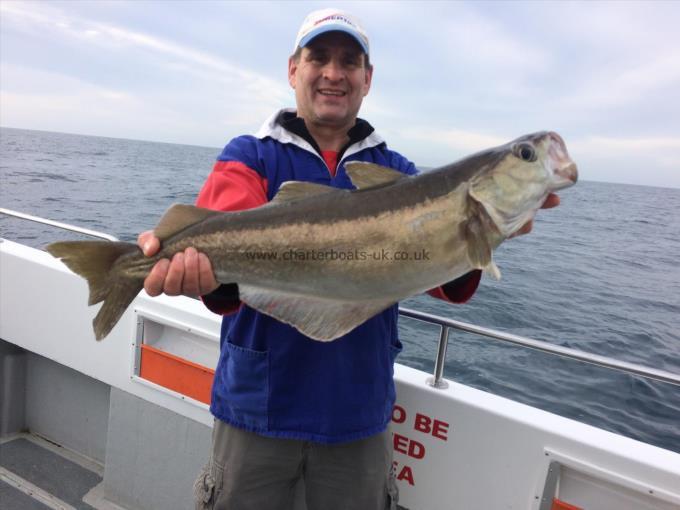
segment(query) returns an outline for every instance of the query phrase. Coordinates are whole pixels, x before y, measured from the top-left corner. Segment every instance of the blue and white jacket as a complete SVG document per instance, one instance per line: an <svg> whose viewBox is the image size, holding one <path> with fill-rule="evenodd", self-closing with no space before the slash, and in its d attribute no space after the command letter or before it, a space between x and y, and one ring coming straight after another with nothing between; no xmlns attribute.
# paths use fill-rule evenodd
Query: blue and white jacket
<svg viewBox="0 0 680 510"><path fill-rule="evenodd" d="M320 342L310 339L291 327L238 302L237 285L223 285L203 300L211 310L224 314L221 335L221 351L212 390L211 411L215 417L234 426L267 436L307 440L324 443L336 443L361 439L385 430L390 420L395 398L393 375L394 360L402 348L397 331L397 306L390 307L334 342ZM343 166L346 161L366 161L389 167L407 174L416 174L415 166L398 153L391 151L368 123L360 119L348 133L350 141L339 153L322 152L293 110L283 110L273 115L254 136L241 136L231 140L221 153L197 200L198 206L221 210L235 210L256 207L272 199L283 182L292 180L313 182L346 189L353 188ZM447 290L438 290L438 296L461 302L469 298L476 288L480 276L474 273L451 284Z"/></svg>

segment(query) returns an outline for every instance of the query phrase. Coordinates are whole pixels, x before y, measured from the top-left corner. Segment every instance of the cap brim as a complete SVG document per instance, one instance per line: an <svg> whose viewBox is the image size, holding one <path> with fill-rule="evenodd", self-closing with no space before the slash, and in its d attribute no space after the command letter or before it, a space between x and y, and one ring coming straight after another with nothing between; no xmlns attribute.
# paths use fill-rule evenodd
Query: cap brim
<svg viewBox="0 0 680 510"><path fill-rule="evenodd" d="M314 39L320 35L328 32L337 31L346 33L352 37L360 46L364 52L368 55L368 46L356 32L342 25L324 25L311 31L302 38L299 43L299 47L305 47Z"/></svg>

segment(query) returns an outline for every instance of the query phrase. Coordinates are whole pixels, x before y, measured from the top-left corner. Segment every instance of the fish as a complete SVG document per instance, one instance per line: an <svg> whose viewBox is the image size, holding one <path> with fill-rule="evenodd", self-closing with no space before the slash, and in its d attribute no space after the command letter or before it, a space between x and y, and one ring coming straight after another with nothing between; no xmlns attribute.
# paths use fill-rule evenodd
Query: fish
<svg viewBox="0 0 680 510"><path fill-rule="evenodd" d="M65 241L49 244L45 249L89 284L89 306L104 302L92 323L96 340L105 338L143 287L144 280L156 262L192 247L208 256L218 283L238 285L240 300L256 310L288 324L314 340L334 341L398 301L441 285L478 268L500 279L492 251L534 217L549 194L575 184L578 173L562 138L555 132L545 131L526 135L500 146L479 152L448 165L412 176L373 163L349 161L343 165L355 189L339 189L312 182L286 181L270 202L258 208L232 212L215 211L182 204L171 205L153 231L162 243L159 253L146 258L136 243L101 241Z"/></svg>

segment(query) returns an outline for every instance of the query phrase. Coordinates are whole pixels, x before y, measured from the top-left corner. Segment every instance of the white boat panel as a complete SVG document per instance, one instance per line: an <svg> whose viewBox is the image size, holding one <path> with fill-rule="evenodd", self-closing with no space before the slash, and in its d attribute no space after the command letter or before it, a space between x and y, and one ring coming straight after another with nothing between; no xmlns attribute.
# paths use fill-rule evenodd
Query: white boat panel
<svg viewBox="0 0 680 510"><path fill-rule="evenodd" d="M655 500L672 503L671 508L680 509L680 455L451 381L447 389L435 389L425 384L426 373L396 364L394 377L398 382L398 407L393 414L393 432L406 439L395 438L395 455L397 476L407 466L413 471L412 484L404 472L400 481L401 504L411 509L470 509L501 508L514 509L539 508L550 461L549 452L559 452L579 461L581 465L595 466L599 473L617 473L628 478L637 488L656 489ZM614 508L604 499L601 506L587 506L588 510L608 510ZM440 422L437 435L433 435L435 419ZM410 446L414 441L423 446Z"/></svg>
<svg viewBox="0 0 680 510"><path fill-rule="evenodd" d="M597 509L603 506L602 502L606 501L608 508L615 508L619 510L676 510L680 504L680 500L677 493L672 493L622 473L605 469L569 456L547 450L546 453L551 460L551 467L559 472L559 483L556 490L561 500L567 501L582 508L590 508Z"/></svg>
<svg viewBox="0 0 680 510"><path fill-rule="evenodd" d="M200 301L187 298L162 296L152 299L142 291L125 313L107 338L99 342L95 341L91 322L100 306L87 307L88 291L86 282L68 270L63 264L46 253L11 241L3 240L0 244L0 273L2 280L0 289L0 337L18 346L57 362L98 380L211 427L213 418L205 406L198 406L172 392L159 390L156 385L140 383L135 375L135 341L137 334L137 308L156 317L172 316L175 324L191 323L196 330L204 332L213 329L212 340L218 350L220 318L207 311Z"/></svg>
<svg viewBox="0 0 680 510"><path fill-rule="evenodd" d="M168 314L168 309L163 316L149 311L141 305L134 308L137 323L143 323L143 332L141 338L136 338L137 342L145 344L206 367L215 370L219 356L219 341L215 343L215 324L209 324L210 329L205 329L198 327L192 322L184 323L178 322L173 314Z"/></svg>

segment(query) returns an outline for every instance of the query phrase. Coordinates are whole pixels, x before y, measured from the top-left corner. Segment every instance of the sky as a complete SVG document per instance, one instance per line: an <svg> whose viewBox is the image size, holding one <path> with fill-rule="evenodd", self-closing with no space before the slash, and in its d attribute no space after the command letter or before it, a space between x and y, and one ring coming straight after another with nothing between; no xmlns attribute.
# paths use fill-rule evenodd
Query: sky
<svg viewBox="0 0 680 510"><path fill-rule="evenodd" d="M287 81L287 63L299 27L308 11L334 6L360 17L369 35L374 75L371 89L359 115L368 120L392 147L422 167L436 167L534 131L553 130L562 135L583 179L680 188L680 29L680 1L575 2L406 2L239 2L83 0L37 2L4 0L0 2L0 126L216 147L222 147L234 136L254 132L275 109L294 106L294 94Z"/></svg>

